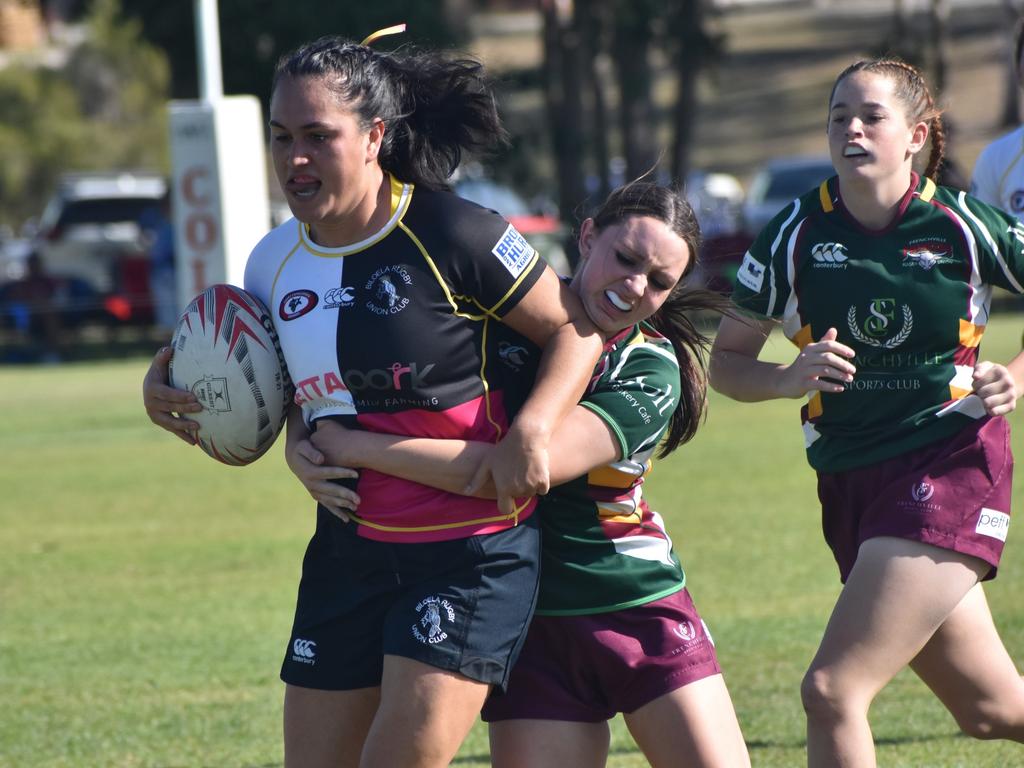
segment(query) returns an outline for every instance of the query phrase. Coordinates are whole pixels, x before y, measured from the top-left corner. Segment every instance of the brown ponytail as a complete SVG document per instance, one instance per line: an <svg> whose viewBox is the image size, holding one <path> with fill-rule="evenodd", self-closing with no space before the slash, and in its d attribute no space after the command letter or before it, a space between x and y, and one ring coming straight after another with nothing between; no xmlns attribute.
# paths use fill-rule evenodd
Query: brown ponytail
<svg viewBox="0 0 1024 768"><path fill-rule="evenodd" d="M885 76L891 79L895 85L895 95L905 106L907 119L912 123L922 121L928 124L930 139L930 153L924 175L933 179L943 159L945 148L945 133L941 113L920 71L912 65L897 59L859 60L848 67L836 78L829 101L831 105L836 89L841 81L847 77L858 72L868 72Z"/></svg>

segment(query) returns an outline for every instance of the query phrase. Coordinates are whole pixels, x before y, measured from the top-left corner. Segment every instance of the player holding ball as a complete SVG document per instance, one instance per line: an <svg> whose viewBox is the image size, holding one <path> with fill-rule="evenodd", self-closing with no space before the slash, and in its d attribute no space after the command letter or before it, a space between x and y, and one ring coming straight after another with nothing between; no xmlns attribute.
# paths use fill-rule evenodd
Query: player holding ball
<svg viewBox="0 0 1024 768"><path fill-rule="evenodd" d="M539 539L532 495L548 491L547 447L550 436L581 395L603 342L576 299L509 222L445 190L463 152L487 148L504 134L479 63L426 53L387 54L333 36L304 45L281 59L274 75L270 111L271 149L276 175L295 217L268 234L250 256L244 286L271 309L297 395L287 428L289 444L305 438L324 420L387 434L448 436L497 444L477 476L494 478L499 500L472 499L366 471L357 484L363 502L359 519L348 524L318 505L316 530L306 552L293 629L282 666L286 766L448 765L472 725L491 686L503 686L520 648L534 607L538 574ZM498 323L545 350L537 384L517 414L501 390L484 379L483 344ZM154 422L192 443L194 400L166 385L166 352L157 355L143 385L146 410Z"/></svg>

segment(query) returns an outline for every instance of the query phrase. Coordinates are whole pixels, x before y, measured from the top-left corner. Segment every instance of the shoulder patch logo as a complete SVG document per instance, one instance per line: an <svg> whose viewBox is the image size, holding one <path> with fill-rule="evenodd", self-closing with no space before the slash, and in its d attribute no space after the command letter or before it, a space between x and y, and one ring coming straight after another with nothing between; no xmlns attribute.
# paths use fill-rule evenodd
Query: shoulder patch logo
<svg viewBox="0 0 1024 768"><path fill-rule="evenodd" d="M512 276L518 278L530 263L534 254L534 250L525 237L514 228L510 223L504 233L492 249L492 253L502 263Z"/></svg>
<svg viewBox="0 0 1024 768"><path fill-rule="evenodd" d="M278 313L280 318L285 321L294 320L306 314L316 307L319 301L318 295L310 290L303 289L290 292L283 297L279 305Z"/></svg>
<svg viewBox="0 0 1024 768"><path fill-rule="evenodd" d="M737 280L744 286L755 293L761 291L766 267L759 262L747 250L742 263L737 273Z"/></svg>

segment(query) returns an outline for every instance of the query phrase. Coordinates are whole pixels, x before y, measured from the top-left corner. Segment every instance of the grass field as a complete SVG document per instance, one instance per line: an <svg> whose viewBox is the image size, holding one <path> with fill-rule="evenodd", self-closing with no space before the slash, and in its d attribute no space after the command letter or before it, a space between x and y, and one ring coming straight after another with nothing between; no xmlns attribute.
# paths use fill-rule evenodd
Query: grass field
<svg viewBox="0 0 1024 768"><path fill-rule="evenodd" d="M281 765L280 706L282 687L276 674L287 638L302 553L314 521L311 503L285 469L279 448L248 469L222 466L150 425L141 408L140 381L148 360L34 368L0 369L0 766L256 768ZM820 537L812 474L804 462L796 401L744 406L713 395L708 422L694 442L659 466L648 493L666 518L689 576L691 590L713 633L755 766L796 766L803 763L803 720L797 687L839 588L833 564ZM900 675L879 697L872 713L881 766L1010 766L1024 764L1024 747L961 738L952 720L912 675ZM999 579L987 589L997 621L1015 658L1024 659L1024 549L1012 534ZM1003 316L986 334L985 357L1007 360L1019 342L1023 316ZM610 766L645 765L621 723L616 723ZM455 764L478 767L488 763L485 730L478 725ZM789 356L787 346L772 341L772 355ZM1020 456L1023 429L1015 439Z"/></svg>

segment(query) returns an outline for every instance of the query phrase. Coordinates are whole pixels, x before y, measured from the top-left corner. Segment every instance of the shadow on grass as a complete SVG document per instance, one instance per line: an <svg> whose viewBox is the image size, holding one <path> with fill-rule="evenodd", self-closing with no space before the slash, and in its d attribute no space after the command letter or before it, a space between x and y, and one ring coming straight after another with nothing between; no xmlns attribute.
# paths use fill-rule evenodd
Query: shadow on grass
<svg viewBox="0 0 1024 768"><path fill-rule="evenodd" d="M921 744L960 738L967 738L963 733L956 731L949 732L913 735L898 737L878 738L874 739L875 746L897 746L911 744ZM746 742L749 750L780 749L806 749L806 740L796 740L788 742L765 740L749 740Z"/></svg>

